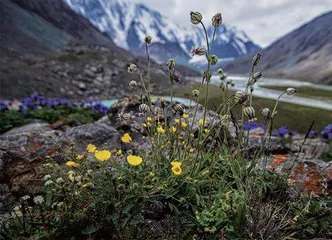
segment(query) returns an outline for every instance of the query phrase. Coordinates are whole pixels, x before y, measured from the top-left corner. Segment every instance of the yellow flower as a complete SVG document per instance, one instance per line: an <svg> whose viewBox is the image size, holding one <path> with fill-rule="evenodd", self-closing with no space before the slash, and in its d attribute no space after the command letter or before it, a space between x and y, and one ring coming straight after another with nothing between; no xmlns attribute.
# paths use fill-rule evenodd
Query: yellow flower
<svg viewBox="0 0 332 240"><path fill-rule="evenodd" d="M149 123L148 121L147 126L150 127L151 125L150 121Z"/></svg>
<svg viewBox="0 0 332 240"><path fill-rule="evenodd" d="M76 167L79 165L73 161L67 161L66 164L67 166L72 167Z"/></svg>
<svg viewBox="0 0 332 240"><path fill-rule="evenodd" d="M68 176L69 179L73 182L74 182L75 178L73 174L71 172Z"/></svg>
<svg viewBox="0 0 332 240"><path fill-rule="evenodd" d="M107 161L111 156L111 152L107 150L104 150L100 151L96 151L95 154L96 159L98 159L100 161Z"/></svg>
<svg viewBox="0 0 332 240"><path fill-rule="evenodd" d="M194 151L193 147L192 149L191 147L189 150L190 153L193 153Z"/></svg>
<svg viewBox="0 0 332 240"><path fill-rule="evenodd" d="M128 163L133 166L136 166L141 164L142 162L142 158L138 156L132 155L128 155L127 158Z"/></svg>
<svg viewBox="0 0 332 240"><path fill-rule="evenodd" d="M190 136L192 138L196 137L194 135L194 134L191 133Z"/></svg>
<svg viewBox="0 0 332 240"><path fill-rule="evenodd" d="M176 124L180 124L180 119L176 119L174 120Z"/></svg>
<svg viewBox="0 0 332 240"><path fill-rule="evenodd" d="M188 114L184 114L181 116L185 119L186 119L190 116Z"/></svg>
<svg viewBox="0 0 332 240"><path fill-rule="evenodd" d="M82 185L82 188L88 188L93 186L94 185L90 182L87 183Z"/></svg>
<svg viewBox="0 0 332 240"><path fill-rule="evenodd" d="M209 133L211 131L209 129L205 128L204 131L205 133Z"/></svg>
<svg viewBox="0 0 332 240"><path fill-rule="evenodd" d="M200 119L199 122L200 125L203 126L205 125L205 121L202 119Z"/></svg>
<svg viewBox="0 0 332 240"><path fill-rule="evenodd" d="M128 143L132 142L132 140L131 136L127 133L125 133L122 137L121 139L123 141L121 142Z"/></svg>
<svg viewBox="0 0 332 240"><path fill-rule="evenodd" d="M148 126L146 125L148 124L144 123L141 125L145 128Z"/></svg>
<svg viewBox="0 0 332 240"><path fill-rule="evenodd" d="M165 131L160 125L157 129L157 132L160 134L164 134L165 132Z"/></svg>
<svg viewBox="0 0 332 240"><path fill-rule="evenodd" d="M91 153L95 152L96 148L96 146L92 144L88 144L87 147L87 151Z"/></svg>
<svg viewBox="0 0 332 240"><path fill-rule="evenodd" d="M175 133L177 129L173 126L170 127L170 132Z"/></svg>
<svg viewBox="0 0 332 240"><path fill-rule="evenodd" d="M84 158L84 154L79 154L76 156L76 160L80 160Z"/></svg>
<svg viewBox="0 0 332 240"><path fill-rule="evenodd" d="M182 172L182 170L180 166L173 166L171 169L174 175L180 175Z"/></svg>
<svg viewBox="0 0 332 240"><path fill-rule="evenodd" d="M149 122L153 120L152 119L151 117L147 117L147 121Z"/></svg>
<svg viewBox="0 0 332 240"><path fill-rule="evenodd" d="M152 179L153 178L155 177L155 174L152 172L150 172L149 175Z"/></svg>
<svg viewBox="0 0 332 240"><path fill-rule="evenodd" d="M172 161L171 164L173 167L178 166L180 167L182 164L181 162L176 161Z"/></svg>
<svg viewBox="0 0 332 240"><path fill-rule="evenodd" d="M184 129L185 128L187 127L187 123L186 122L182 122L181 125Z"/></svg>
<svg viewBox="0 0 332 240"><path fill-rule="evenodd" d="M122 155L122 150L121 149L117 151L116 154L118 155Z"/></svg>
<svg viewBox="0 0 332 240"><path fill-rule="evenodd" d="M297 214L293 219L294 222L297 222L299 218L299 216Z"/></svg>

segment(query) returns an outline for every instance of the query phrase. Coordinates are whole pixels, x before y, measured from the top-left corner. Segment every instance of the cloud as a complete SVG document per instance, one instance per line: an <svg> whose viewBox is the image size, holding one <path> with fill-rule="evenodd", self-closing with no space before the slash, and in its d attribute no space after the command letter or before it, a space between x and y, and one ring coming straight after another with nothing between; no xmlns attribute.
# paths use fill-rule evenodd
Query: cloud
<svg viewBox="0 0 332 240"><path fill-rule="evenodd" d="M203 14L204 22L209 22L213 15L217 12L222 12L224 23L245 31L249 37L259 44L264 47L270 44L280 37L295 29L306 22L323 13L332 10L332 0L231 0L156 0L129 0L131 1L143 3L159 12L180 24L185 25L189 25L189 11L199 11Z"/></svg>

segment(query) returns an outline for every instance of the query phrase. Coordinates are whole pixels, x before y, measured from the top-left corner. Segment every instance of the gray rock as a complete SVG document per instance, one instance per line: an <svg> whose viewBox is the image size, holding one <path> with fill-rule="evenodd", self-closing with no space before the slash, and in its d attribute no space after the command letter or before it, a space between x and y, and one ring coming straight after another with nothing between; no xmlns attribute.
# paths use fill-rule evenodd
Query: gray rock
<svg viewBox="0 0 332 240"><path fill-rule="evenodd" d="M89 69L85 69L83 72L84 75L91 78L95 78L95 76L94 72L90 71Z"/></svg>
<svg viewBox="0 0 332 240"><path fill-rule="evenodd" d="M38 122L34 123L31 123L20 127L14 128L1 135L2 136L6 136L15 135L19 134L20 135L23 133L34 133L32 132L38 133L38 132L40 133L51 130L50 124L46 123Z"/></svg>

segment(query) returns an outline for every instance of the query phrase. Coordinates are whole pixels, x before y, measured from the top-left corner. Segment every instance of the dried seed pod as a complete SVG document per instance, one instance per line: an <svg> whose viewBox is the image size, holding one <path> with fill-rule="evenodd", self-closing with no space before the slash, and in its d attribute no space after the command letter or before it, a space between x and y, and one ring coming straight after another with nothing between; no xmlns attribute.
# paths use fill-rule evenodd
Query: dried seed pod
<svg viewBox="0 0 332 240"><path fill-rule="evenodd" d="M294 88L287 88L286 91L287 95L294 95L298 90Z"/></svg>
<svg viewBox="0 0 332 240"><path fill-rule="evenodd" d="M253 57L252 62L252 63L255 67L256 66L260 63L261 58L261 54L259 53L258 53Z"/></svg>
<svg viewBox="0 0 332 240"><path fill-rule="evenodd" d="M249 83L251 85L255 84L262 76L262 73L261 72L257 72L253 74Z"/></svg>
<svg viewBox="0 0 332 240"><path fill-rule="evenodd" d="M256 118L255 117L255 111L253 107L245 107L243 110L244 114L250 119L248 121L250 122L255 121L258 119Z"/></svg>
<svg viewBox="0 0 332 240"><path fill-rule="evenodd" d="M207 81L208 82L210 82L211 76L212 76L211 71L204 71L203 79Z"/></svg>
<svg viewBox="0 0 332 240"><path fill-rule="evenodd" d="M217 73L221 75L222 74L224 73L222 69L223 68L218 68Z"/></svg>
<svg viewBox="0 0 332 240"><path fill-rule="evenodd" d="M149 108L149 106L147 104L143 103L139 105L139 112L143 114L146 114L148 112Z"/></svg>
<svg viewBox="0 0 332 240"><path fill-rule="evenodd" d="M190 52L191 52L192 56L196 55L200 55L199 56L205 55L205 51L203 47L199 46L197 48L193 47L192 48Z"/></svg>
<svg viewBox="0 0 332 240"><path fill-rule="evenodd" d="M235 93L234 100L237 104L241 104L245 103L248 99L248 95L244 92L242 91L238 91Z"/></svg>
<svg viewBox="0 0 332 240"><path fill-rule="evenodd" d="M191 12L190 15L190 19L191 23L195 24L196 25L200 23L202 19L202 17L201 13L197 12Z"/></svg>
<svg viewBox="0 0 332 240"><path fill-rule="evenodd" d="M212 25L215 27L219 27L222 23L222 14L220 13L218 13L214 15L212 19Z"/></svg>
<svg viewBox="0 0 332 240"><path fill-rule="evenodd" d="M221 75L220 73L219 79L221 80L225 80L227 78L227 74L223 73ZM230 81L232 81L231 79ZM231 84L230 82L229 84Z"/></svg>
<svg viewBox="0 0 332 240"><path fill-rule="evenodd" d="M161 107L164 109L166 105L166 101L165 98L161 98L160 101L161 103Z"/></svg>
<svg viewBox="0 0 332 240"><path fill-rule="evenodd" d="M170 77L171 81L178 82L182 81L181 80L181 79L178 73L174 72L175 71L171 71Z"/></svg>

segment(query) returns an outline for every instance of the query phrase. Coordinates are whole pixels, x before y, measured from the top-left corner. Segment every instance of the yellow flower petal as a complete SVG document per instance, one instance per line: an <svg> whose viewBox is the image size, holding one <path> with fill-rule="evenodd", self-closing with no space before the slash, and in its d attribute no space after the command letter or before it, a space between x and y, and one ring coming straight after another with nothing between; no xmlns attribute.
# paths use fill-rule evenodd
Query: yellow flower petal
<svg viewBox="0 0 332 240"><path fill-rule="evenodd" d="M128 143L132 142L132 140L131 136L127 133L125 133L122 137L121 139L123 141L121 142Z"/></svg>
<svg viewBox="0 0 332 240"><path fill-rule="evenodd" d="M182 172L182 170L180 166L173 166L171 169L174 175L180 175Z"/></svg>
<svg viewBox="0 0 332 240"><path fill-rule="evenodd" d="M160 125L157 129L157 132L160 134L164 134L165 132L165 131Z"/></svg>
<svg viewBox="0 0 332 240"><path fill-rule="evenodd" d="M96 159L98 159L100 161L107 161L111 156L111 152L107 150L104 150L100 151L96 151L95 154Z"/></svg>
<svg viewBox="0 0 332 240"><path fill-rule="evenodd" d="M184 114L181 116L185 119L186 119L190 116L188 114Z"/></svg>
<svg viewBox="0 0 332 240"><path fill-rule="evenodd" d="M122 150L121 149L117 151L116 154L118 155L122 155Z"/></svg>
<svg viewBox="0 0 332 240"><path fill-rule="evenodd" d="M199 122L200 125L203 126L205 125L205 121L202 119L200 119Z"/></svg>
<svg viewBox="0 0 332 240"><path fill-rule="evenodd" d="M128 155L127 158L128 163L133 166L136 166L141 164L142 162L142 158L138 156L132 155Z"/></svg>
<svg viewBox="0 0 332 240"><path fill-rule="evenodd" d="M180 119L176 119L174 120L176 124L179 124L180 123Z"/></svg>
<svg viewBox="0 0 332 240"><path fill-rule="evenodd" d="M96 148L96 146L92 144L88 144L87 149L87 151L91 153L95 152Z"/></svg>
<svg viewBox="0 0 332 240"><path fill-rule="evenodd" d="M79 165L73 161L67 161L66 164L67 166L72 167L76 167Z"/></svg>
<svg viewBox="0 0 332 240"><path fill-rule="evenodd" d="M185 128L187 127L187 123L186 122L182 122L181 125L184 129Z"/></svg>
<svg viewBox="0 0 332 240"><path fill-rule="evenodd" d="M79 154L76 156L76 160L82 160L84 158L84 154Z"/></svg>
<svg viewBox="0 0 332 240"><path fill-rule="evenodd" d="M172 161L171 164L173 167L178 166L180 167L182 164L181 162L176 161Z"/></svg>

